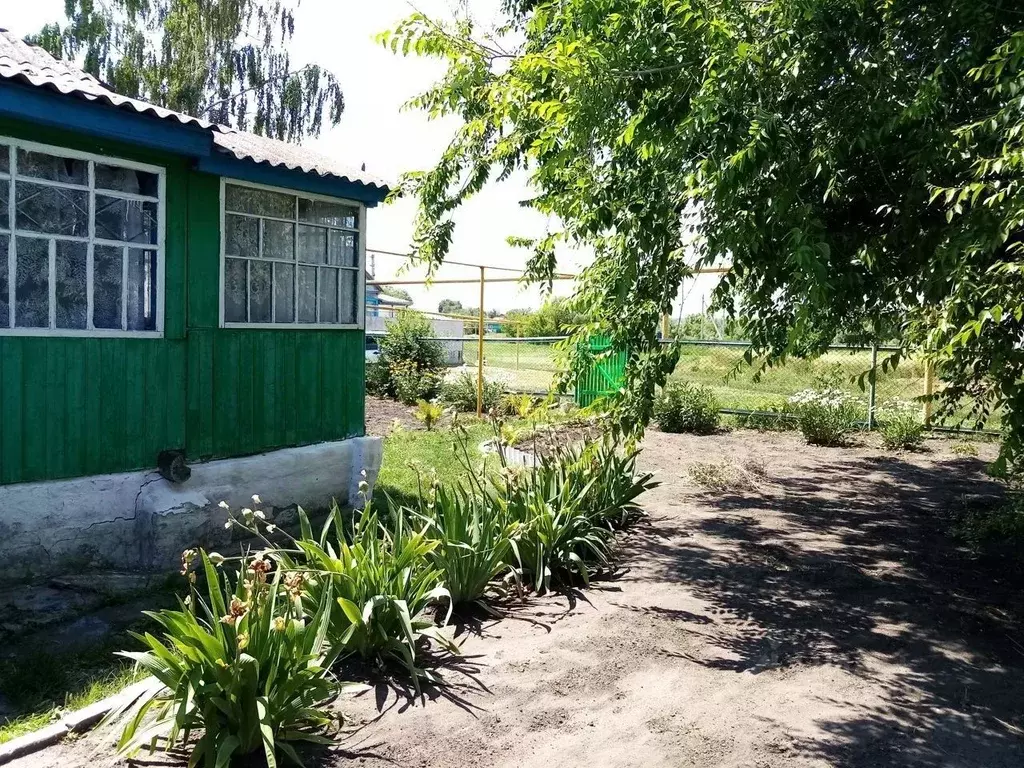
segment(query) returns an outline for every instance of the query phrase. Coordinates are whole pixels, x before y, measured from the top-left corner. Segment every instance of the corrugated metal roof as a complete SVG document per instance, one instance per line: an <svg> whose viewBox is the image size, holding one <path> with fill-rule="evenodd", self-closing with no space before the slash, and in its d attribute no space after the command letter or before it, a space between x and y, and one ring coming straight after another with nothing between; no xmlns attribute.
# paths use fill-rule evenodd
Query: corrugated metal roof
<svg viewBox="0 0 1024 768"><path fill-rule="evenodd" d="M390 189L387 182L361 169L356 169L338 162L335 158L308 148L232 129L222 128L222 132L214 134L214 142L217 148L239 159L248 160L324 176L330 176L384 190Z"/></svg>
<svg viewBox="0 0 1024 768"><path fill-rule="evenodd" d="M28 44L7 30L0 28L0 78L22 83L109 106L205 129L211 133L215 150L246 160L362 184L386 191L390 187L385 181L364 171L340 163L333 157L302 147L236 130L118 94L105 86L97 79L69 63L55 59L43 49Z"/></svg>
<svg viewBox="0 0 1024 768"><path fill-rule="evenodd" d="M143 101L123 96L109 89L94 77L66 62L57 60L41 48L29 45L15 35L4 29L0 29L0 78L21 82L37 87L56 91L62 94L165 119L173 119L182 124L197 126L208 130L216 127L207 121L153 105Z"/></svg>

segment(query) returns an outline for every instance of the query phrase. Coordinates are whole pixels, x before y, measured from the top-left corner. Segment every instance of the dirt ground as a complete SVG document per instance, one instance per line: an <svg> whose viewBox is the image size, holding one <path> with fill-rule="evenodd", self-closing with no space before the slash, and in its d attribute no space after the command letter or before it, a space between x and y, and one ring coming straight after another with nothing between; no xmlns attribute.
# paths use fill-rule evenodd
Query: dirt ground
<svg viewBox="0 0 1024 768"><path fill-rule="evenodd" d="M944 442L932 441L927 452L892 457L870 447L831 449L804 446L798 436L738 431L706 438L648 433L642 463L663 483L645 499L650 519L622 539L624 572L571 601L562 596L536 600L517 610L517 618L463 629L464 657L443 672L450 685L414 703L384 683L342 705L357 729L340 751L316 756L315 764L339 768L353 762L366 768L477 766L645 766L725 768L930 766L992 768L1024 767L1024 653L1020 585L955 549L944 533L945 516L959 505L981 502L1000 492L984 475L982 459L954 457ZM690 468L695 462L726 462L743 469L735 488L707 492L693 483ZM69 767L90 763L96 735L12 765Z"/></svg>

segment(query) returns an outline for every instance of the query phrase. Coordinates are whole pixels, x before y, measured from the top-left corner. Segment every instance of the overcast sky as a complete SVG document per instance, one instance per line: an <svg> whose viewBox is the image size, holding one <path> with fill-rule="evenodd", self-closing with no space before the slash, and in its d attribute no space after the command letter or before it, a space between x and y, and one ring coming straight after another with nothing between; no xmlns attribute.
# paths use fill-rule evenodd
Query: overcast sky
<svg viewBox="0 0 1024 768"><path fill-rule="evenodd" d="M405 171L428 169L442 151L455 128L453 121L428 121L423 113L401 109L403 104L438 79L444 70L437 61L396 56L373 40L377 33L394 25L414 10L408 0L375 0L371 2L345 2L341 0L302 0L296 18L296 30L291 51L295 67L312 61L330 69L340 78L347 106L340 124L308 143L352 165L366 164L368 170L391 181ZM509 235L542 235L549 224L544 217L520 207L517 203L530 195L525 177L520 175L500 184L493 184L459 212L451 259L489 265L522 268L526 252L508 247L504 239ZM368 216L367 247L402 252L409 250L414 212L412 200L373 209ZM64 21L63 0L33 0L29 2L4 1L0 24L21 36L34 31L49 21ZM421 286L407 286L418 308L435 310L442 298L456 298L468 306L478 305L478 286L434 285L429 291ZM522 289L515 283L487 285L486 307L502 310L539 305L540 295L536 289ZM475 18L489 24L498 18L496 0L471 0ZM450 16L450 0L415 0L416 8L432 16ZM699 311L704 287L688 283L685 312ZM568 251L559 254L560 269L573 273L587 256ZM392 278L400 261L380 255L375 262L380 278ZM478 277L478 271L446 265L440 277ZM556 283L556 294L567 294L572 287L567 283ZM405 276L410 280L421 276L422 272Z"/></svg>

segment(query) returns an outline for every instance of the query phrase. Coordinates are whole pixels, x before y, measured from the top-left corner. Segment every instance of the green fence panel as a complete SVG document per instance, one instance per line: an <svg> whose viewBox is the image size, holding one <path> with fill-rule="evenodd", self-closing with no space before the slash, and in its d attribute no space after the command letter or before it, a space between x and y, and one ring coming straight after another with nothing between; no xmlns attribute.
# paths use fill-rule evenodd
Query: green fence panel
<svg viewBox="0 0 1024 768"><path fill-rule="evenodd" d="M622 387L627 357L625 350L612 350L610 340L604 336L592 336L588 342L589 351L596 358L589 370L580 376L575 389L576 404L581 407L587 407L600 398L614 394Z"/></svg>

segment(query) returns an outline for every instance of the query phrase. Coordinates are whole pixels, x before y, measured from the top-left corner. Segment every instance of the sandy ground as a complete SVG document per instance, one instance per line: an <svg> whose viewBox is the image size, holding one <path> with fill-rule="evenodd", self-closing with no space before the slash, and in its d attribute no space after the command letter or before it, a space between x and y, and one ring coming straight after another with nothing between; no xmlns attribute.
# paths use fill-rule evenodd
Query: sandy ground
<svg viewBox="0 0 1024 768"><path fill-rule="evenodd" d="M517 610L515 619L462 628L464 657L443 671L449 685L414 702L384 683L342 705L357 729L340 751L315 755L312 764L323 766L515 766L691 766L731 768L925 766L997 768L1024 767L1024 653L1020 586L953 548L942 532L946 512L998 493L977 459L956 457L938 440L924 453L893 457L872 448L823 449L804 446L797 436L740 432L708 437L648 435L642 462L663 482L645 501L650 518L622 540L624 574L596 585L574 602L563 597L538 599ZM12 764L21 767L87 765L99 742L95 735ZM707 492L689 480L692 463L723 461L745 469L736 488Z"/></svg>

